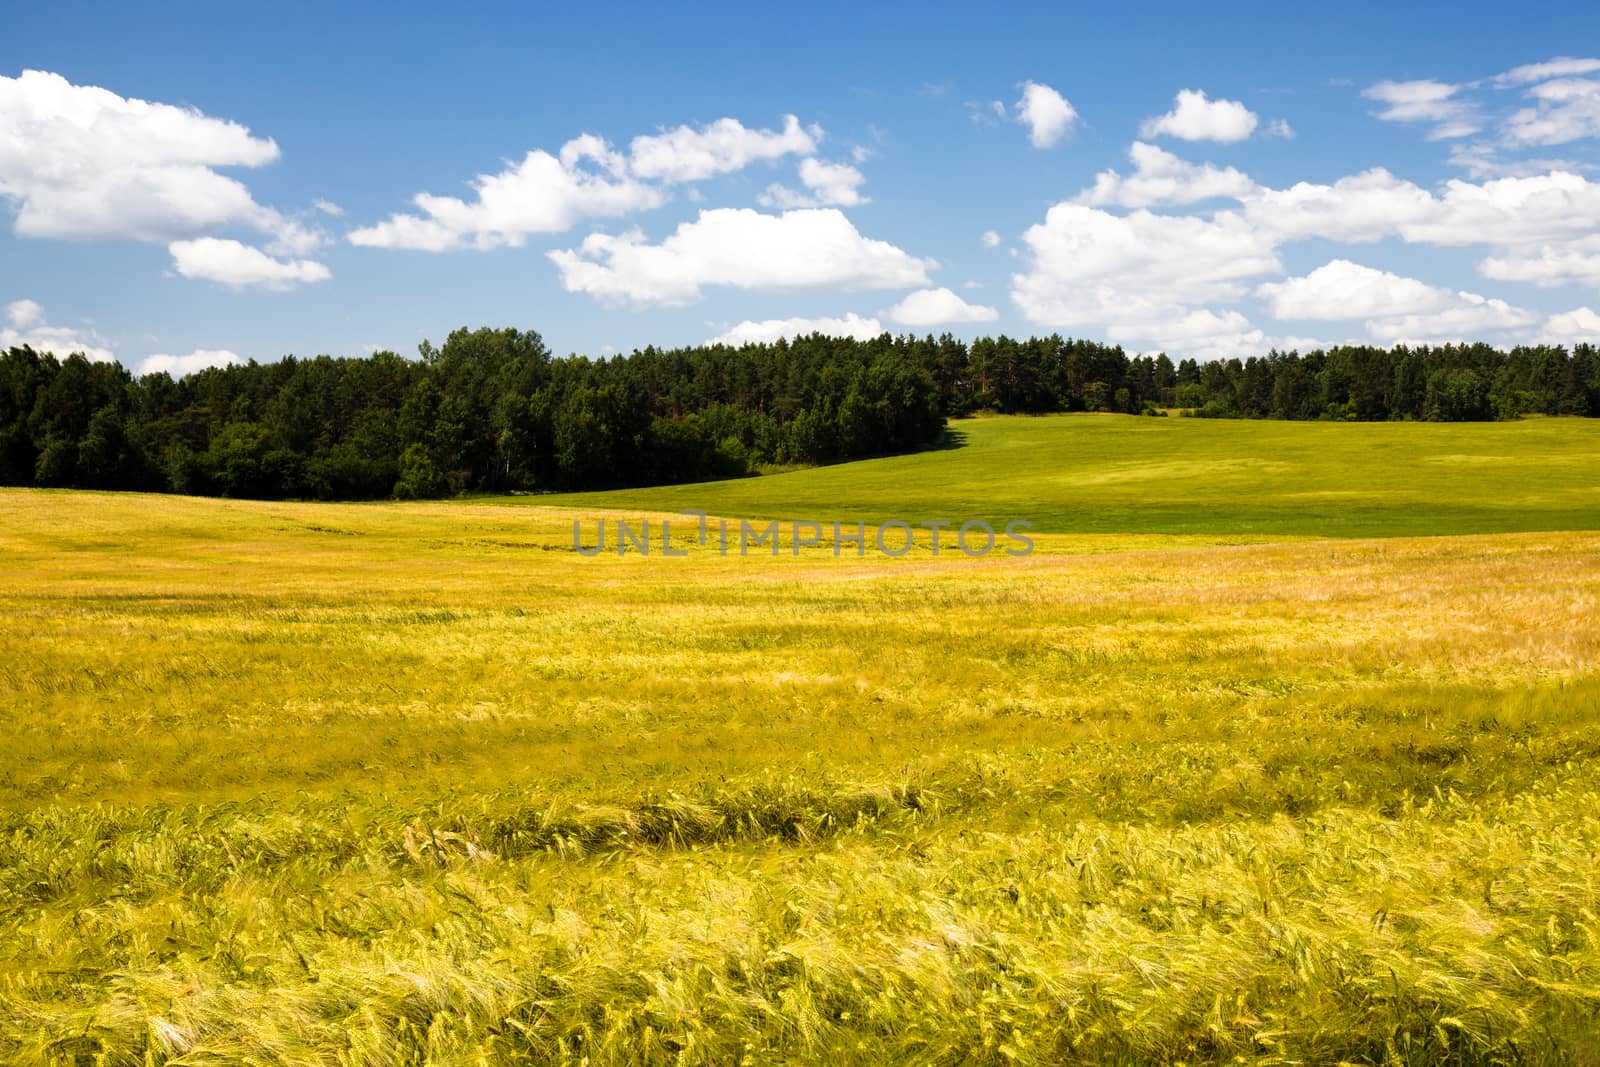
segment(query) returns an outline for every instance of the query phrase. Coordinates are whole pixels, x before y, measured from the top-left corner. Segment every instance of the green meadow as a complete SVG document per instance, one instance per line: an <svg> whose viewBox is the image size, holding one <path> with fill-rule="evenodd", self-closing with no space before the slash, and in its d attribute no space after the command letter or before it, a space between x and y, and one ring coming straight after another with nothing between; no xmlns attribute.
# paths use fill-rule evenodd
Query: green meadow
<svg viewBox="0 0 1600 1067"><path fill-rule="evenodd" d="M1536 419L1497 423L1338 423L1057 415L954 420L951 449L709 484L518 499L580 507L661 510L697 509L725 515L879 521L986 517L1024 518L1048 532L1240 534L1250 536L1349 537L1426 536L1600 528L1600 424L1588 419Z"/></svg>
<svg viewBox="0 0 1600 1067"><path fill-rule="evenodd" d="M308 504L62 491L0 490L0 1063L55 1065L1438 1063L1596 1063L1600 1046L1600 427L1566 418L1482 425L1268 423L1088 416L962 420L951 449L721 483L601 494L384 504ZM681 557L573 553L572 521L652 521L683 508L747 519L1030 519L1038 536L1031 556L933 554L926 532L903 558L835 556L830 544L740 558L694 542L692 522L672 525Z"/></svg>

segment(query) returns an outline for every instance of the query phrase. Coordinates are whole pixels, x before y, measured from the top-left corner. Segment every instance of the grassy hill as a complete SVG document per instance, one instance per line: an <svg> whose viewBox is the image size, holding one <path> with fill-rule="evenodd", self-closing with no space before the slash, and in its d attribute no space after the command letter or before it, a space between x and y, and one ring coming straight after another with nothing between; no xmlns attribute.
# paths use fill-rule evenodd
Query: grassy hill
<svg viewBox="0 0 1600 1067"><path fill-rule="evenodd" d="M1041 531L1332 537L1405 536L1600 528L1600 420L1548 419L1492 424L1314 423L1065 415L960 420L951 424L954 448L718 483L528 498L541 505L671 511L693 509L726 516L858 520L958 518L1028 519Z"/></svg>

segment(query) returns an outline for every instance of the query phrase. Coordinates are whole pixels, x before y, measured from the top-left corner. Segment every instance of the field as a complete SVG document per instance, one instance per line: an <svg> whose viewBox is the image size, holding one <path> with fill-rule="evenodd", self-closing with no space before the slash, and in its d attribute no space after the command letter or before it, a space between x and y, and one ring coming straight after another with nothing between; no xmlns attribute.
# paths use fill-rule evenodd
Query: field
<svg viewBox="0 0 1600 1067"><path fill-rule="evenodd" d="M45 491L0 491L0 1061L20 1064L979 1063L1600 1063L1600 427L1570 419L1483 426L1331 425L1066 417L967 421L951 450L713 485L570 497L364 505L295 504ZM684 558L573 554L572 521L683 508L754 518L1032 519L1038 548L1026 558L931 553L836 558L828 544L778 556L724 557L673 524Z"/></svg>
<svg viewBox="0 0 1600 1067"><path fill-rule="evenodd" d="M707 510L713 514L876 521L988 516L1026 518L1049 532L1242 534L1253 538L1426 536L1600 528L1600 420L1548 419L1500 423L1310 423L1099 416L976 418L951 424L957 448L714 484L569 495L561 503L595 509Z"/></svg>

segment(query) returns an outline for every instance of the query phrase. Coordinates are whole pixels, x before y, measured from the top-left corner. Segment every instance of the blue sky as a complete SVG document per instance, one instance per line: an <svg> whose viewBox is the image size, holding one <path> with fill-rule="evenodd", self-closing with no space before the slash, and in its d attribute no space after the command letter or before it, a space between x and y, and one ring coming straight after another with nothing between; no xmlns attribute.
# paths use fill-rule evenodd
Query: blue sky
<svg viewBox="0 0 1600 1067"><path fill-rule="evenodd" d="M536 328L561 355L774 336L799 329L1079 335L1203 358L1338 341L1600 340L1600 4L1296 5L1141 5L1133 15L1065 3L1000 11L932 5L697 6L690 15L651 6L481 8L445 16L429 6L164 5L155 13L73 4L14 6L0 21L0 345L25 342L178 371L229 359L401 350L465 324Z"/></svg>

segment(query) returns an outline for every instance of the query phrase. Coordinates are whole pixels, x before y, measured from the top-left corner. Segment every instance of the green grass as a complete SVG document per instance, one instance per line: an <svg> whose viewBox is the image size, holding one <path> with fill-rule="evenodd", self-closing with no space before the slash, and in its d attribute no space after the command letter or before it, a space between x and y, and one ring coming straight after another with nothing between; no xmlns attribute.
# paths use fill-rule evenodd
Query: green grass
<svg viewBox="0 0 1600 1067"><path fill-rule="evenodd" d="M671 511L697 509L720 515L884 521L948 518L1027 519L1049 532L1170 533L1330 537L1416 536L1600 528L1600 420L1544 419L1492 424L1358 423L1349 424L1065 415L958 420L950 425L957 448L719 483L531 498L544 505Z"/></svg>
<svg viewBox="0 0 1600 1067"><path fill-rule="evenodd" d="M611 504L827 518L874 506L900 518L972 516L982 468L1025 517L1069 527L1084 496L1123 518L1108 532L1045 533L1029 558L910 555L723 558L674 527L687 558L574 555L571 508L518 501L329 505L0 490L0 1063L38 1064L1273 1063L1594 1063L1600 1048L1600 533L1580 506L1597 467L1551 461L1596 447L1589 425L1568 420L1481 427L1330 426L1065 418L967 422L967 448L759 479L607 497ZM1297 478L1256 457L1326 468L1389 535L1447 524L1453 508L1479 521L1574 527L1459 535L1325 539L1292 502ZM1218 468L1239 447L1233 485L1140 508L1141 466ZM1412 484L1376 440L1400 441L1444 480ZM1390 475L1411 494L1402 508L1374 487ZM558 500L598 518L601 498Z"/></svg>

